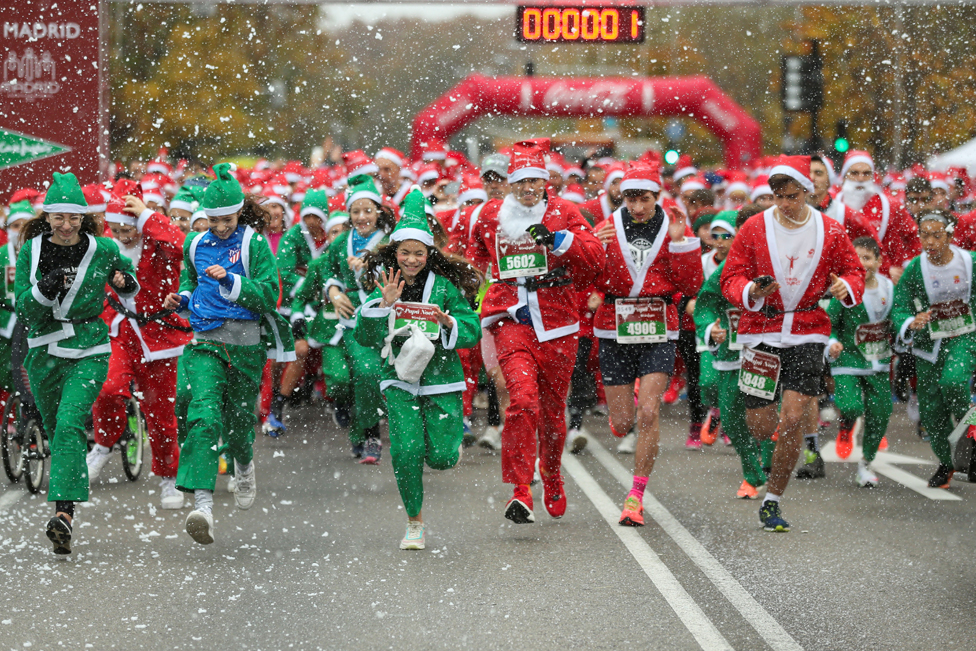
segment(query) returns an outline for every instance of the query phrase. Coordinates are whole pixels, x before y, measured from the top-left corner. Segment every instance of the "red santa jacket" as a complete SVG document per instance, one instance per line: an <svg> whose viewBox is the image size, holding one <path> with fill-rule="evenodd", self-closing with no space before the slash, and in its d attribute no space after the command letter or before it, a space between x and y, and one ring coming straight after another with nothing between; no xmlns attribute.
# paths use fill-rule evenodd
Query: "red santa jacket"
<svg viewBox="0 0 976 651"><path fill-rule="evenodd" d="M853 240L859 237L871 237L880 243L877 231L872 225L868 223L863 214L838 200L831 198L829 194L820 208L823 214L832 218L844 227L849 239Z"/></svg>
<svg viewBox="0 0 976 651"><path fill-rule="evenodd" d="M963 249L971 251L976 251L976 211L957 216L957 222L953 234L953 243Z"/></svg>
<svg viewBox="0 0 976 651"><path fill-rule="evenodd" d="M599 223L609 219L615 210L611 205L606 191L601 191L598 196L588 201L579 204L580 211L587 211L594 217L594 223Z"/></svg>
<svg viewBox="0 0 976 651"><path fill-rule="evenodd" d="M749 219L738 232L723 269L721 283L723 295L734 305L743 309L738 328L738 340L747 346L761 343L763 333L777 333L781 346L788 347L809 343L827 343L831 332L830 319L818 303L831 286L830 273L836 274L847 285L849 296L843 303L846 307L853 307L862 301L865 272L850 241L841 225L817 211L813 211L815 238L811 238L812 260L800 282L801 295L792 305L785 305L779 290L755 303L748 300L748 292L754 278L765 275L772 276L783 287L787 278L780 260L774 232L774 207Z"/></svg>
<svg viewBox="0 0 976 651"><path fill-rule="evenodd" d="M887 275L887 270L890 266L905 267L908 261L921 254L921 247L916 223L903 206L890 200L887 196L879 193L870 198L861 211L868 223L877 231L884 258L881 272Z"/></svg>
<svg viewBox="0 0 976 651"><path fill-rule="evenodd" d="M623 210L618 210L610 217L615 229L615 238L606 245L606 264L595 284L596 290L605 293L605 301L597 311L593 332L597 338L616 339L615 298L660 297L668 301L667 312L668 339L677 339L680 319L673 296L678 293L692 296L696 295L704 281L702 265L700 240L694 236L690 228L685 227L685 241L679 244L673 243L668 233L668 217L666 216L651 248L640 267L636 264L626 238L623 222Z"/></svg>
<svg viewBox="0 0 976 651"><path fill-rule="evenodd" d="M478 206L466 206L458 209L449 217L444 220L444 227L449 240L449 244L444 253L455 253L459 255L464 255L470 235L470 220L471 214Z"/></svg>
<svg viewBox="0 0 976 651"><path fill-rule="evenodd" d="M556 276L552 287L541 276L525 277L503 281L498 278L498 239L511 239L515 232L522 233L532 222L516 218L511 207L517 201L511 194L504 200L493 200L481 205L466 255L469 260L488 260L492 265L491 283L482 304L482 326L488 328L507 318L514 319L519 309L527 305L538 341L547 341L579 332L579 321L577 289L587 287L603 267L605 258L603 248L574 204L557 197L549 197L540 222L552 232L563 232L565 236L557 249L547 252L547 275ZM497 237L503 226L509 226L509 238ZM561 268L572 282L564 285L565 277L558 273ZM537 282L543 282L543 286L533 289Z"/></svg>
<svg viewBox="0 0 976 651"><path fill-rule="evenodd" d="M164 215L147 209L138 218L137 227L142 236L142 251L136 270L137 279L141 288L135 299L120 299L109 284L111 299L120 303L126 309L135 314L143 315L161 312L166 295L178 292L180 272L185 235ZM149 361L178 357L182 354L184 345L192 338L191 333L167 327L164 323L186 328L189 323L172 313L161 322L151 321L141 327L135 318L126 318L107 302L102 317L110 329L110 337L116 337L126 329L131 329L140 342L144 358Z"/></svg>

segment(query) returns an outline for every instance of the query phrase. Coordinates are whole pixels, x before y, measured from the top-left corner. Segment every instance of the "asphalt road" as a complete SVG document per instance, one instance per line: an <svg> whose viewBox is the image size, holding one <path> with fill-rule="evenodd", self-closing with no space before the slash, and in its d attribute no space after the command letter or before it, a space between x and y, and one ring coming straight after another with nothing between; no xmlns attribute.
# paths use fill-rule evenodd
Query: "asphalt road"
<svg viewBox="0 0 976 651"><path fill-rule="evenodd" d="M510 489L500 481L499 456L473 447L455 470L426 472L427 550L400 552L405 519L387 456L379 467L359 466L351 459L345 438L315 404L291 413L289 434L277 441L262 436L256 443L258 498L251 511L237 511L220 478L215 503L216 543L206 547L194 544L182 529L186 513L158 510L158 482L147 474L134 484L124 480L120 462L113 460L76 516L75 554L67 561L55 560L42 530L52 507L19 485L3 485L0 494L0 649L428 649L451 648L506 649L976 649L976 563L972 562L976 487L956 478L949 493L918 488L934 471L934 457L897 406L889 431L890 450L880 488L859 490L853 482L854 463L830 462L825 480L792 483L782 506L793 532L766 534L758 521L758 503L733 499L741 477L734 451L719 444L700 453L685 451L686 405L666 407L661 454L645 499L647 526L634 530L614 524L629 483L632 458L617 455L605 418L587 417L592 445L564 465L569 511L560 521L547 517L536 490L537 524L513 525L501 516Z"/></svg>

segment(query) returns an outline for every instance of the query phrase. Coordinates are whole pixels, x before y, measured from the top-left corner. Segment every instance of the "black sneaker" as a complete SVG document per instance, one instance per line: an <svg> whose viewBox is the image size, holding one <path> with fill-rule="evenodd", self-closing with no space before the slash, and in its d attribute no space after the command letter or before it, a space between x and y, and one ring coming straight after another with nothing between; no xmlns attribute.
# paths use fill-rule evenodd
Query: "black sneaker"
<svg viewBox="0 0 976 651"><path fill-rule="evenodd" d="M380 463L382 446L380 439L375 437L371 437L366 439L363 450L362 456L359 462L360 464L371 465L376 465Z"/></svg>
<svg viewBox="0 0 976 651"><path fill-rule="evenodd" d="M47 523L46 535L53 544L53 553L60 555L66 555L71 554L71 548L72 526L66 519L60 516L55 516Z"/></svg>
<svg viewBox="0 0 976 651"><path fill-rule="evenodd" d="M814 452L807 450L804 453L805 464L796 472L795 478L799 479L818 479L825 478L825 463L819 452Z"/></svg>
<svg viewBox="0 0 976 651"><path fill-rule="evenodd" d="M937 488L948 489L951 480L955 471L947 465L940 464L936 472L928 481L928 487L933 488Z"/></svg>
<svg viewBox="0 0 976 651"><path fill-rule="evenodd" d="M354 459L361 459L363 454L364 446L363 442L358 444L353 444L351 452Z"/></svg>
<svg viewBox="0 0 976 651"><path fill-rule="evenodd" d="M790 532L790 526L788 522L781 516L779 508L779 502L768 500L762 503L759 513L760 519L764 526L764 530L770 532Z"/></svg>

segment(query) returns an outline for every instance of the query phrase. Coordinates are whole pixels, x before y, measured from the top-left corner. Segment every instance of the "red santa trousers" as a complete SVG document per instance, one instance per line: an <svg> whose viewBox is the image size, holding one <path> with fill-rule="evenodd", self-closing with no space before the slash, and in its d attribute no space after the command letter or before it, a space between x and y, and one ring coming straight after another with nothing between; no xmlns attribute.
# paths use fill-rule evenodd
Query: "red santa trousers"
<svg viewBox="0 0 976 651"><path fill-rule="evenodd" d="M502 370L511 399L505 418L505 425L502 431L502 473L504 482L514 484L529 484L532 480L537 448L542 469L549 475L559 471L566 434L565 408L568 391L578 347L578 336L575 334L540 343L532 326L504 320L494 332L499 364Z"/></svg>
<svg viewBox="0 0 976 651"><path fill-rule="evenodd" d="M462 395L463 409L463 413L465 417L470 417L473 412L473 400L478 388L478 379L483 362L480 344L471 348L461 349L457 351L460 358L464 374L466 384L466 388Z"/></svg>
<svg viewBox="0 0 976 651"><path fill-rule="evenodd" d="M107 379L93 408L94 438L96 443L110 448L119 440L127 424L126 401L131 395L130 384L134 379L141 394L140 409L145 417L152 454L152 472L161 478L176 477L179 457L176 420L174 408L176 392L177 357L154 361L144 361L141 345L132 328L123 322L118 336L111 339L112 348Z"/></svg>

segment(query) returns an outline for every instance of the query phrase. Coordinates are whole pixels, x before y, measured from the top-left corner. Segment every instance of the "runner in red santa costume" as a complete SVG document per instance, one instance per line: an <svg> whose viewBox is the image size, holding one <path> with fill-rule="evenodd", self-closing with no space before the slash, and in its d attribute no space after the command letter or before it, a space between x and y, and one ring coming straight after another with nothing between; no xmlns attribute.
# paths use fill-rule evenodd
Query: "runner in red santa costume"
<svg viewBox="0 0 976 651"><path fill-rule="evenodd" d="M637 433L633 486L625 500L619 524L628 526L644 525L642 504L645 488L659 450L659 419L662 396L674 371L680 316L672 298L677 292L694 297L703 283L700 240L694 236L680 210L667 212L657 204L661 186L659 169L638 165L629 169L622 179L621 188L625 205L596 230L606 249L606 264L594 287L605 296L595 316L594 333L600 342L599 357L613 432L622 438L636 425ZM634 403L634 384L640 378L636 410Z"/></svg>
<svg viewBox="0 0 976 651"><path fill-rule="evenodd" d="M814 185L814 191L808 198L809 204L842 225L852 242L859 237L870 237L880 242L876 231L859 211L855 210L841 201L832 197L829 192L831 185L831 172L825 159L818 155L813 155L811 159L811 179Z"/></svg>
<svg viewBox="0 0 976 651"><path fill-rule="evenodd" d="M759 514L766 531L789 531L790 526L780 513L780 500L787 486L803 442L804 426L815 415L830 327L829 318L818 302L828 291L847 308L858 305L863 295L865 271L842 226L806 204L809 194L815 190L810 177L810 158L805 156L782 157L771 171L769 182L777 205L749 219L742 227L728 255L721 279L724 298L743 310L738 327L738 341L744 344L739 379L751 434L760 441L769 440L780 430L766 493Z"/></svg>
<svg viewBox="0 0 976 651"><path fill-rule="evenodd" d="M624 175L625 167L623 163L616 162L607 167L603 183L604 191L594 198L579 205L579 209L584 216L588 214L593 216L594 224L610 219L611 215L623 205L623 198L619 187Z"/></svg>
<svg viewBox="0 0 976 651"><path fill-rule="evenodd" d="M875 167L873 160L868 152L855 150L847 154L841 172L843 180L842 191L835 199L864 214L867 221L877 232L882 249L884 264L879 271L897 284L906 263L922 253L917 225L903 206L886 196L874 181Z"/></svg>
<svg viewBox="0 0 976 651"><path fill-rule="evenodd" d="M493 277L482 304L482 325L494 335L498 358L511 399L502 434L502 481L515 485L514 494L505 509L505 517L517 523L535 522L530 488L538 448L546 509L552 517L561 517L567 508L560 468L566 432L566 400L578 343L579 322L575 287L585 287L603 267L605 252L574 204L545 193L549 176L543 157L550 147L548 138L516 143L508 172L511 195L485 203L472 234L471 247L475 259L490 259Z"/></svg>
<svg viewBox="0 0 976 651"><path fill-rule="evenodd" d="M122 181L115 187L115 193L125 193L124 197L113 196L107 205L106 220L122 254L132 259L142 289L134 299L122 299L111 291L102 318L108 324L112 348L107 379L93 407L95 445L87 457L89 478L93 483L110 457L110 449L119 439L128 423L125 401L131 396L130 383L135 381L141 394L141 411L145 416L152 453L152 473L161 478L161 506L165 509L180 509L183 504L183 493L174 488L179 456L175 410L177 359L191 338L190 329L186 321L163 308L164 298L178 289L184 238L183 232L164 215L147 208L138 195L138 187L132 181Z"/></svg>

